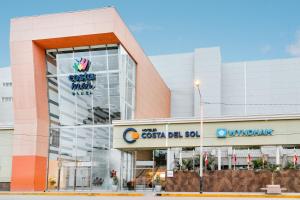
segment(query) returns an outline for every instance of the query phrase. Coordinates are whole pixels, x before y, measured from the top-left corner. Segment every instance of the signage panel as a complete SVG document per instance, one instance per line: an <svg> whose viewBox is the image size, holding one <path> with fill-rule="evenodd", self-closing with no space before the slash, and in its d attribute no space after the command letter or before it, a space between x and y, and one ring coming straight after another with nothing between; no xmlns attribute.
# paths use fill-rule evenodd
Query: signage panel
<svg viewBox="0 0 300 200"><path fill-rule="evenodd" d="M84 58L82 58L79 60L75 59L75 63L73 65L73 69L74 67L75 71L79 72L79 74L72 74L68 76L68 78L71 83L72 96L73 95L90 95L92 94L92 90L94 90L95 86L93 82L96 80L96 74L92 73L87 73L91 64L91 63L88 59Z"/></svg>
<svg viewBox="0 0 300 200"><path fill-rule="evenodd" d="M296 134L300 128L300 119L273 120L267 119L269 120L235 121L224 121L219 120L215 122L205 122L203 132L204 140L203 138L204 146L214 146L218 147L223 146L244 146L267 145L274 145L295 144L295 141L300 141L300 134ZM140 123L136 119L137 123L134 121L129 121L130 124L126 125L125 123L118 125L114 125L113 130L113 147L119 149L149 149L175 147L199 147L201 134L200 131L200 122L181 122L177 119L176 122L166 123L164 119L163 122L148 122L144 120Z"/></svg>
<svg viewBox="0 0 300 200"><path fill-rule="evenodd" d="M174 177L174 175L173 170L168 170L167 173L167 177Z"/></svg>

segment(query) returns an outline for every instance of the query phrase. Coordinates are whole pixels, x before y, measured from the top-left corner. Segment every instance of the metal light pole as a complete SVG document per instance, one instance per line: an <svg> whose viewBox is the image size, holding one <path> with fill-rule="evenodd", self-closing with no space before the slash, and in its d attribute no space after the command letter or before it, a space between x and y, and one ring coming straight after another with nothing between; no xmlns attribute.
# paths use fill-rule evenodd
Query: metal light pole
<svg viewBox="0 0 300 200"><path fill-rule="evenodd" d="M204 136L203 127L203 101L200 89L200 80L196 80L195 83L195 85L198 91L200 99L200 193L203 193L203 182L204 184L203 175L203 140Z"/></svg>

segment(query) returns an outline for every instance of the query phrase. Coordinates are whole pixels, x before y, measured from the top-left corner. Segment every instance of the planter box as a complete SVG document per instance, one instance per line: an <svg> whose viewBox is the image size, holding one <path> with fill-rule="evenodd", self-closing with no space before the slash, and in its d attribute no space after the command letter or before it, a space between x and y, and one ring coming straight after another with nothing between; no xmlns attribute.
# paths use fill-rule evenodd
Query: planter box
<svg viewBox="0 0 300 200"><path fill-rule="evenodd" d="M160 185L155 185L155 192L161 192L162 188L162 186Z"/></svg>
<svg viewBox="0 0 300 200"><path fill-rule="evenodd" d="M271 183L271 172L266 170L257 171L249 170L222 170L220 171L210 171L204 172L204 191L207 192L261 192L261 188L264 188ZM200 178L197 172L184 172L180 171L178 172L174 172L174 177L166 177L166 192L199 192L199 182ZM288 192L300 192L300 170L294 170L285 170L275 173L274 178L274 183L284 189Z"/></svg>
<svg viewBox="0 0 300 200"><path fill-rule="evenodd" d="M112 190L113 192L117 192L118 190L118 185L112 185Z"/></svg>

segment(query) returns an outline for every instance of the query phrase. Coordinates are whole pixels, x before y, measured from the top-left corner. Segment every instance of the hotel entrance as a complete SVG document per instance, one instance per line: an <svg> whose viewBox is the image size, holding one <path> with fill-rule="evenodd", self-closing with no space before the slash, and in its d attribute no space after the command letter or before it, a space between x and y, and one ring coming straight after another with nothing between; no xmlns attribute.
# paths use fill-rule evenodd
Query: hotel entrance
<svg viewBox="0 0 300 200"><path fill-rule="evenodd" d="M274 181L292 192L300 191L296 185L292 184L294 178L300 175L298 157L300 155L299 144L294 142L299 141L299 128L299 118L284 116L270 116L258 118L234 118L210 119L204 122L203 134L199 133L200 121L195 119L171 119L151 120L117 121L113 122L113 147L122 151L127 149L136 152L135 179L136 190L148 190L157 191L155 186L160 185L162 190L169 192L199 192L200 178L199 174L202 163L203 169L203 192L260 192L264 187L272 182L272 171L277 165L278 173ZM203 160L200 160L200 137L203 137Z"/></svg>
<svg viewBox="0 0 300 200"><path fill-rule="evenodd" d="M148 191L153 191L156 185L157 185L161 186L163 190L165 186L166 175L167 165L167 150L163 149L157 149L153 150L145 150L137 151L136 155L135 176L135 189L138 190Z"/></svg>
<svg viewBox="0 0 300 200"><path fill-rule="evenodd" d="M61 168L58 173L59 173L59 182L58 189L61 190L86 190L90 189L91 185L90 181L91 173L91 166L79 166L74 162L70 162L62 161L62 165Z"/></svg>

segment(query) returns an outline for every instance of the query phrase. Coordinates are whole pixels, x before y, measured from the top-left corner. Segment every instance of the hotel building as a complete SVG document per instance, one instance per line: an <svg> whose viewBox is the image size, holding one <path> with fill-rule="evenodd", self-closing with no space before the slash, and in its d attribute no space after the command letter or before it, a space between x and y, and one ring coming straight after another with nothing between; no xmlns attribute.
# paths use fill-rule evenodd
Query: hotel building
<svg viewBox="0 0 300 200"><path fill-rule="evenodd" d="M17 18L11 20L10 44L11 56L11 67L0 68L0 135L0 186L1 190L22 191L67 190L112 190L111 170L115 170L119 179L119 187L123 190L130 189L130 183L134 181L135 189L145 190L153 188L153 178L158 175L164 180L167 172L173 171L184 158L199 157L200 122L199 118L200 104L199 95L193 84L196 79L201 80L201 92L204 104L204 140L205 152L215 159L216 169L232 169L232 156L240 158L236 165L242 169L247 165L246 158L249 153L254 158L267 156L269 162L285 164L291 160L295 154L299 155L300 127L300 79L300 58L228 63L222 63L220 48L200 48L191 53L151 56L147 56L121 18L115 8L109 7L100 9Z"/></svg>

